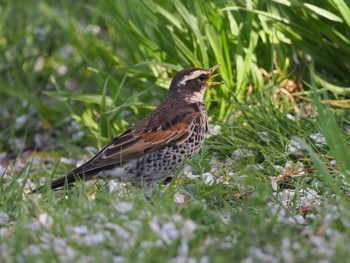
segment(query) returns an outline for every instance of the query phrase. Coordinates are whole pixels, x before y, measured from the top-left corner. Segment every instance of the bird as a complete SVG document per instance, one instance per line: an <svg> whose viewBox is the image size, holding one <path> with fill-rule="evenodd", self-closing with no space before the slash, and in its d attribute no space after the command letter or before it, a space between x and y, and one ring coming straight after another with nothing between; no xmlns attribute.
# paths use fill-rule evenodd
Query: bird
<svg viewBox="0 0 350 263"><path fill-rule="evenodd" d="M185 159L191 159L193 154L200 151L208 131L208 116L204 100L205 91L210 87L224 83L211 80L220 74L213 74L220 65L215 65L209 69L195 68L186 68L178 72L173 79L163 102L135 125L115 137L92 158L63 177L54 180L48 185L52 190L59 189L72 184L77 181L82 180L105 179L115 179L122 182L141 183L145 190L145 195L148 199L152 194L154 184L163 179L173 177ZM32 194L41 192L47 186L45 184L29 192Z"/></svg>

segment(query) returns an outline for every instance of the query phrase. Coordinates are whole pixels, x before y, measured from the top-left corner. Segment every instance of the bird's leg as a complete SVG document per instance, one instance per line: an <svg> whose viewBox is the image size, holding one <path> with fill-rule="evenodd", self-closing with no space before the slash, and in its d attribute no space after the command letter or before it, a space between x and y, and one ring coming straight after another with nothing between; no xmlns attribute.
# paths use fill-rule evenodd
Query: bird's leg
<svg viewBox="0 0 350 263"><path fill-rule="evenodd" d="M149 181L151 182L146 182L144 185L144 195L147 200L149 200L151 197L154 191L154 186L155 182L153 181Z"/></svg>

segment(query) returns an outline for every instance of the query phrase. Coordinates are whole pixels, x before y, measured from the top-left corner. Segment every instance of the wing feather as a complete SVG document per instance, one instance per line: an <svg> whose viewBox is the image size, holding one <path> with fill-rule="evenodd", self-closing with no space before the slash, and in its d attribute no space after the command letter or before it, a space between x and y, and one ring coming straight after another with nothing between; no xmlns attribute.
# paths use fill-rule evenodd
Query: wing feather
<svg viewBox="0 0 350 263"><path fill-rule="evenodd" d="M77 168L72 172L75 174L79 174L88 173L101 170L109 167L110 166L118 166L140 157L146 153L152 152L165 147L184 141L190 136L189 129L192 119L188 117L183 119L182 121L172 126L167 130L162 130L161 125L157 128L148 128L148 127L141 131L136 131L133 129L129 129L117 137L109 144L105 147L92 159L83 165Z"/></svg>

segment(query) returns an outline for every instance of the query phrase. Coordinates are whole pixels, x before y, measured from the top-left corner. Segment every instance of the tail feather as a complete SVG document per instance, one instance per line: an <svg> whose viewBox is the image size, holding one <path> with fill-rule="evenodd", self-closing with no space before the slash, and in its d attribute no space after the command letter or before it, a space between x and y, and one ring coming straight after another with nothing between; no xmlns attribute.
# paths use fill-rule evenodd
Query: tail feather
<svg viewBox="0 0 350 263"><path fill-rule="evenodd" d="M72 184L77 181L82 180L89 180L89 176L81 174L71 173L66 176L53 180L50 184L50 188L53 190L64 187L64 186L68 186ZM41 192L41 191L47 186L43 185L39 187L34 189L28 194L33 194Z"/></svg>

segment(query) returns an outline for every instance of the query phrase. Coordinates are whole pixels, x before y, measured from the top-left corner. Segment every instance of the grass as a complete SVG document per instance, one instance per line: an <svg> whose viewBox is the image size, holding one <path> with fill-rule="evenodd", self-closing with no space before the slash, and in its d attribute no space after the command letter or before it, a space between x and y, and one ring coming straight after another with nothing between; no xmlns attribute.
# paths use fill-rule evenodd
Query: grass
<svg viewBox="0 0 350 263"><path fill-rule="evenodd" d="M290 1L204 1L164 3L160 1L101 1L96 3L79 1L48 1L35 3L9 0L0 4L0 128L0 262L169 262L348 262L349 222L349 109L349 4L345 1L312 2ZM83 160L87 160L110 139L142 118L162 100L173 75L182 68L192 66L207 68L220 63L220 75L225 85L208 91L206 100L212 131L203 149L167 187L159 183L151 201L145 200L142 189L105 182L82 183L67 192L47 192L34 196L25 194L30 187L65 174Z"/></svg>

